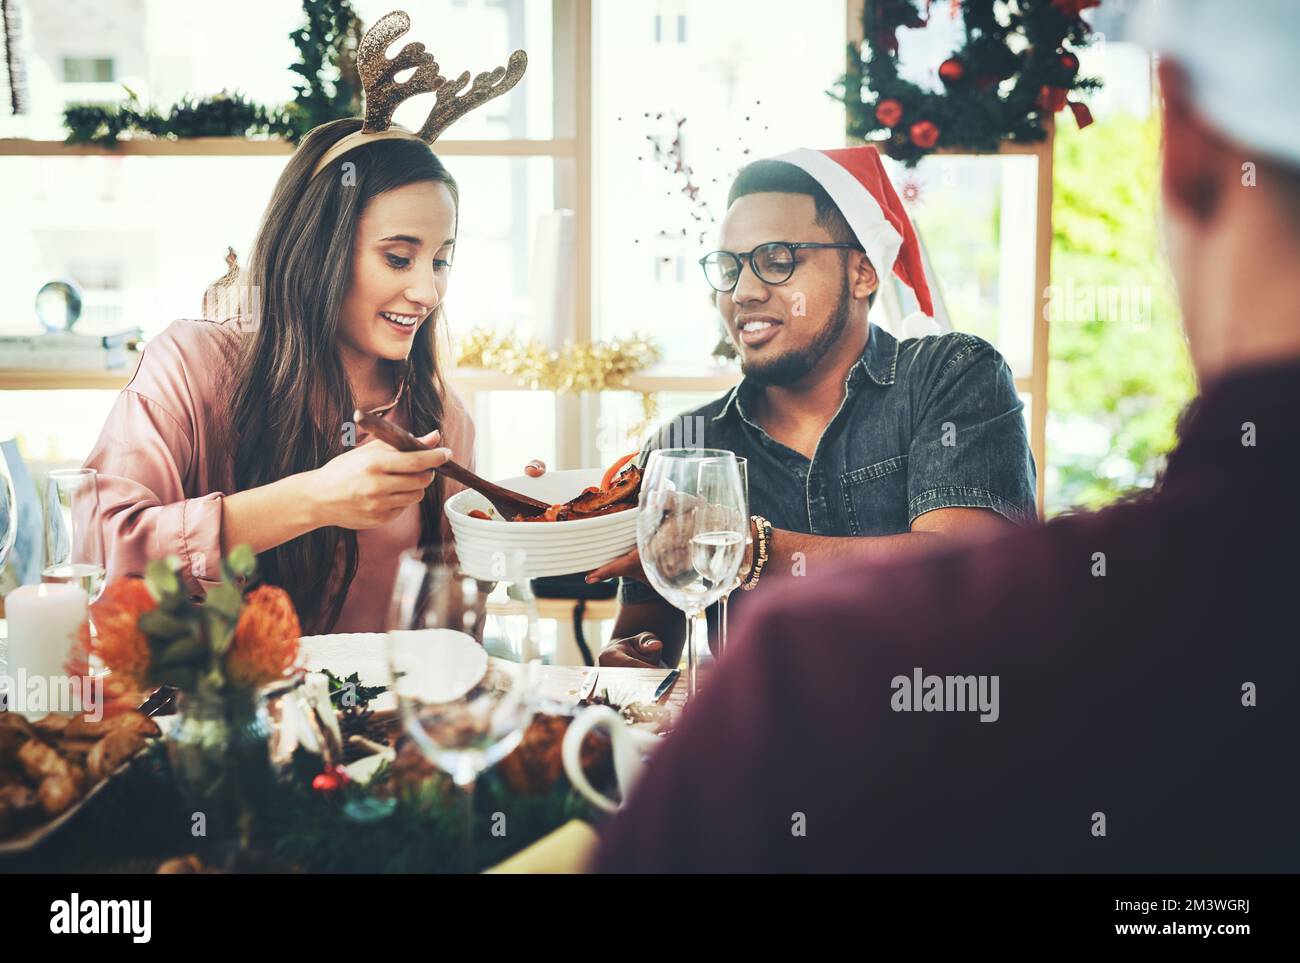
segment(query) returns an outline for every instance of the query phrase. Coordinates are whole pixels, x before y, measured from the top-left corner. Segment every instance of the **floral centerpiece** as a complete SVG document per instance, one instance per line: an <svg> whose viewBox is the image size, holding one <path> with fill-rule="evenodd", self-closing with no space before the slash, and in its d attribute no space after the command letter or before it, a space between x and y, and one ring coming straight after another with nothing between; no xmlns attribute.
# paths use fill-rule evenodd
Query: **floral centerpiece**
<svg viewBox="0 0 1300 963"><path fill-rule="evenodd" d="M247 545L236 547L222 563L222 578L200 602L187 593L179 558L150 562L144 578L122 578L109 584L92 611L97 633L88 647L111 670L116 686L142 693L166 685L177 687L179 722L168 732L168 757L177 786L205 821L204 834L234 834L246 841L253 811L270 775L266 722L259 712L258 689L286 677L297 664L301 628L291 600L282 588L256 584L256 556Z"/></svg>

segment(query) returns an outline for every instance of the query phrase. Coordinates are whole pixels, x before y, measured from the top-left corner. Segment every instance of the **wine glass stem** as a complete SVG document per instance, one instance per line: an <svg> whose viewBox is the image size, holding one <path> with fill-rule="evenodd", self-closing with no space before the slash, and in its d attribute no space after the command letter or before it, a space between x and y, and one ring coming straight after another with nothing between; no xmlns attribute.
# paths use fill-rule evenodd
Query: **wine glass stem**
<svg viewBox="0 0 1300 963"><path fill-rule="evenodd" d="M696 618L698 613L694 612L686 612L686 640L688 664L688 697L693 700L697 692L697 672L698 664Z"/></svg>
<svg viewBox="0 0 1300 963"><path fill-rule="evenodd" d="M461 872L471 874L475 872L474 809L474 799L476 780L472 779L466 782L461 782L459 786L463 800L463 820L461 850L461 859L462 867Z"/></svg>
<svg viewBox="0 0 1300 963"><path fill-rule="evenodd" d="M730 592L722 594L719 600L718 627L718 657L721 658L725 652L727 643L727 631L728 599Z"/></svg>

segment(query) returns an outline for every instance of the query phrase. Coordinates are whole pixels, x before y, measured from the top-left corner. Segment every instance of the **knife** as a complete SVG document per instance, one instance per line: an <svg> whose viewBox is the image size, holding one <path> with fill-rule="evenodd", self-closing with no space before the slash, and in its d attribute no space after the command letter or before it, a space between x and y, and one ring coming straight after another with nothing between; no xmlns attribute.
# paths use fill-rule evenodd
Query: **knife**
<svg viewBox="0 0 1300 963"><path fill-rule="evenodd" d="M655 691L653 701L658 702L671 690L677 679L680 675L680 669L673 669L663 680Z"/></svg>
<svg viewBox="0 0 1300 963"><path fill-rule="evenodd" d="M595 687L599 674L599 670L593 667L585 678L579 689L578 698L577 702L582 702L589 698Z"/></svg>

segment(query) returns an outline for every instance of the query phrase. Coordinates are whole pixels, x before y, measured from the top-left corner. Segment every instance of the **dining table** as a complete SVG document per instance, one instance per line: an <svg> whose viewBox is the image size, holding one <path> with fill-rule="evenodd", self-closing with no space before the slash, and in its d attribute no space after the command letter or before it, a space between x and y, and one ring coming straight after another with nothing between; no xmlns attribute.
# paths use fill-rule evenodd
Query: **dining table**
<svg viewBox="0 0 1300 963"><path fill-rule="evenodd" d="M0 872L154 873L162 861L177 855L174 834L162 831L159 813L175 806L175 799L137 797L119 792L110 802L76 820L29 852L0 856ZM673 720L680 717L688 698L683 671L657 699L656 694L670 674L670 669L539 664L534 666L534 694L539 712L573 713L582 699L618 705L654 702L670 708ZM389 679L384 633L354 633L302 638L299 665L310 672L327 670L344 679L355 673L361 686L385 686ZM501 871L563 871L577 867L581 855L595 846L595 834L589 825L574 820L506 862ZM397 706L390 692L383 692L370 705L376 713L394 712ZM0 678L7 674L6 641L0 636ZM166 717L159 718L166 732Z"/></svg>

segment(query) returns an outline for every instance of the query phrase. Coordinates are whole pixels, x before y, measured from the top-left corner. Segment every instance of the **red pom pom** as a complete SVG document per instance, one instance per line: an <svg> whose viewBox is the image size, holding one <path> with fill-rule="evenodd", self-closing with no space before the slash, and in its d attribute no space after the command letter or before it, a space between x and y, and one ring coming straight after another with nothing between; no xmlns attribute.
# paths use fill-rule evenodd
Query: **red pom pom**
<svg viewBox="0 0 1300 963"><path fill-rule="evenodd" d="M876 119L883 125L891 128L897 125L902 118L903 110L901 103L893 98L887 98L879 102L875 112Z"/></svg>
<svg viewBox="0 0 1300 963"><path fill-rule="evenodd" d="M1062 68L1072 75L1078 71L1080 66L1080 61L1076 55L1068 51L1061 54L1059 58L1059 62Z"/></svg>
<svg viewBox="0 0 1300 963"><path fill-rule="evenodd" d="M950 57L939 66L938 72L941 79L945 84L953 84L961 81L964 76L965 68L963 63L956 57Z"/></svg>
<svg viewBox="0 0 1300 963"><path fill-rule="evenodd" d="M911 125L909 133L912 143L923 149L930 149L936 144L940 132L938 127L931 121L922 120Z"/></svg>

